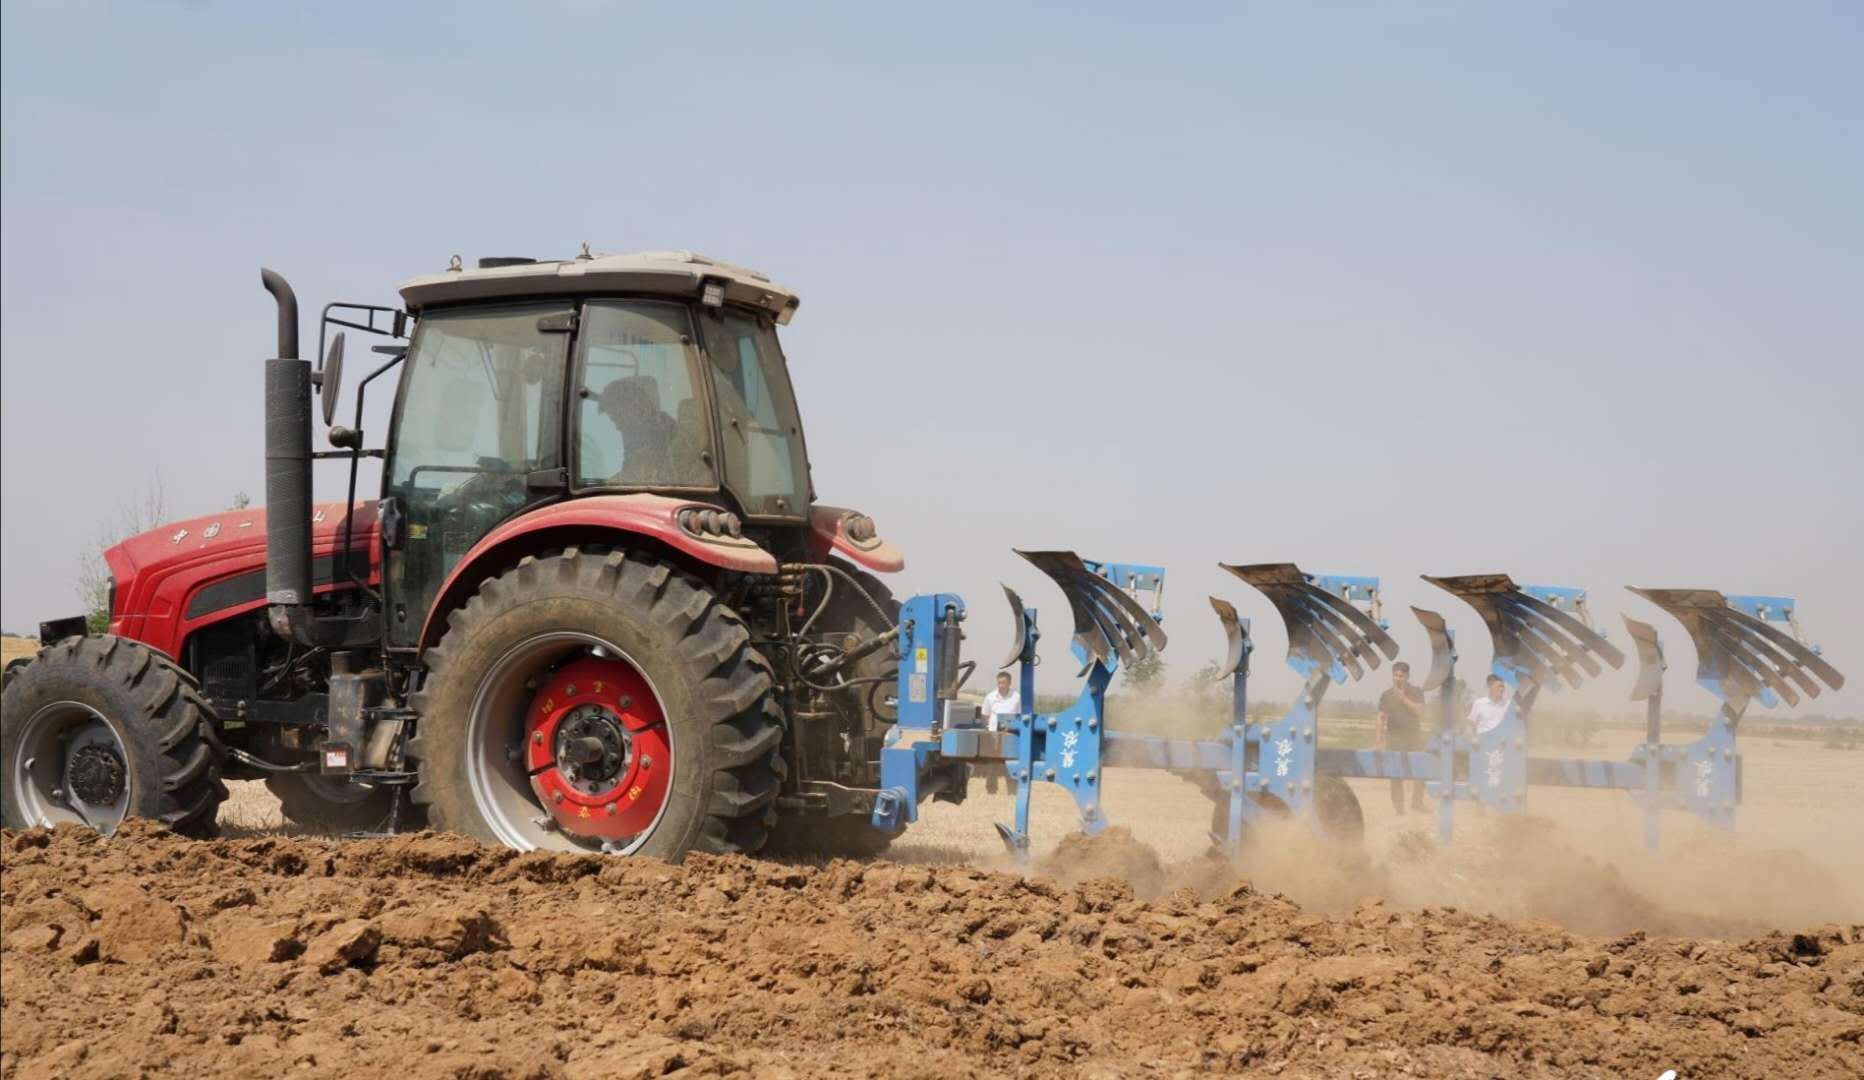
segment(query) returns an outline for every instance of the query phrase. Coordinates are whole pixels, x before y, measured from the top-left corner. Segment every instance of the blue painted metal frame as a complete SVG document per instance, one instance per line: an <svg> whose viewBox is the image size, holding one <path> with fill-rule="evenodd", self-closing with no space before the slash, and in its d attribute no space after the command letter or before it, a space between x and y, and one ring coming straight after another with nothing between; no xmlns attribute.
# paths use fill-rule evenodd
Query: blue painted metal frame
<svg viewBox="0 0 1864 1080"><path fill-rule="evenodd" d="M1164 567L1146 564L1110 562L1106 563L1082 558L1083 567L1108 581L1145 607L1154 622L1162 624L1164 620L1162 607L1165 573ZM1071 651L1081 668L1081 674L1087 674L1090 657L1087 649L1077 642L1071 645ZM1025 700L1033 700L1032 693L1025 695Z"/></svg>
<svg viewBox="0 0 1864 1080"><path fill-rule="evenodd" d="M1134 593L1151 592L1155 607L1162 592L1164 570L1156 566L1080 561L1072 553L1042 552L1024 554L1062 588L1075 618L1074 651L1086 664L1082 686L1072 705L1052 715L1034 712L1037 645L1041 636L1036 608L1025 607L1015 591L1004 589L1015 619L1013 652L1006 662L1016 664L1025 711L997 733L975 724L944 724L945 704L938 700L942 661L953 654L947 636L956 624L942 614L955 608L962 618L962 600L948 594L912 597L902 605L898 721L881 753L882 790L871 819L875 827L894 831L917 819L917 805L929 791L928 779L945 769L977 762L1003 762L1014 789L1013 822L996 826L1008 849L1026 859L1031 795L1035 783L1050 782L1069 792L1079 811L1082 830L1092 835L1107 824L1100 806L1106 692L1122 655L1136 656L1163 648L1165 639L1154 614L1140 607ZM903 742L907 732L930 732L937 741Z"/></svg>
<svg viewBox="0 0 1864 1080"><path fill-rule="evenodd" d="M1627 790L1645 811L1647 843L1656 846L1660 810L1680 808L1722 827L1731 827L1742 779L1734 737L1746 706L1818 695L1820 681L1838 690L1844 678L1801 639L1791 597L1725 596L1706 590L1633 590L1682 620L1698 647L1700 683L1724 702L1704 735L1681 746L1660 741L1663 646L1654 628L1627 618L1625 623L1641 662L1633 699L1647 702L1647 738L1626 761L1536 758L1527 754L1527 725L1540 688L1621 666L1624 656L1592 625L1583 588L1516 585L1503 574L1431 580L1471 603L1485 618L1495 649L1491 670L1517 692L1501 724L1491 732L1467 736L1456 731L1456 637L1438 613L1412 608L1432 640L1432 665L1422 689L1439 692L1439 726L1428 750L1320 749L1318 709L1328 688L1398 655L1378 609L1378 578L1304 574L1291 564L1228 568L1272 599L1289 628L1289 664L1306 682L1285 716L1268 724L1247 723L1251 627L1227 601L1210 598L1230 643L1219 677L1232 679L1231 722L1217 739L1180 739L1107 731L1105 695L1120 659L1164 648L1164 634L1133 593L1163 590L1162 567L1087 562L1065 552L1023 553L1062 588L1075 619L1074 649L1085 662L1082 687L1072 705L1051 715L1027 708L997 733L969 721L947 722L949 682L965 606L955 594L916 595L901 606L899 720L881 753L882 788L871 821L892 832L915 820L921 799L963 783L970 762L1004 762L1013 786L1013 821L996 826L1012 853L1027 857L1031 793L1036 782L1054 783L1070 793L1089 835L1107 825L1099 796L1104 766L1155 768L1213 780L1225 805L1224 834L1211 839L1232 849L1276 801L1311 822L1315 774L1378 779L1425 779L1439 804L1439 833L1451 839L1456 800L1477 800L1504 813L1521 810L1531 785ZM1005 587L1016 624L1014 663L1025 703L1034 703L1038 613Z"/></svg>

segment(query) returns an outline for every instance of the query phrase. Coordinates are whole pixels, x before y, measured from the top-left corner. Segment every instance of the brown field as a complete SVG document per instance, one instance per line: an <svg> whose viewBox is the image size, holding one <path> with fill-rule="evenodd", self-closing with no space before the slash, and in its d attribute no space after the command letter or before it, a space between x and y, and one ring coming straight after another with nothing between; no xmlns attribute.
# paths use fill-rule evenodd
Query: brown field
<svg viewBox="0 0 1864 1080"><path fill-rule="evenodd" d="M1457 842L1439 850L1432 820L1394 816L1382 785L1354 782L1369 824L1364 852L1333 850L1292 826L1266 837L1235 867L1207 850L1208 802L1190 785L1164 774L1110 770L1105 808L1116 828L1090 842L1072 835L1072 806L1052 787L1037 790L1034 866L1011 865L990 827L1010 806L976 783L965 805L933 804L882 861L796 863L696 856L683 864L508 853L429 833L385 841L293 836L260 783L234 784L219 842L182 841L137 824L113 842L68 830L6 834L0 898L0 1077L350 1075L419 1077L870 1076L1181 1076L1204 1071L1310 1077L1451 1076L1855 1076L1864 1073L1864 851L1850 833L1864 814L1864 756L1804 741L1750 738L1740 831L1727 837L1671 815L1662 853L1643 852L1641 817L1623 793L1534 791L1531 816L1502 820L1459 807Z"/></svg>
<svg viewBox="0 0 1864 1080"><path fill-rule="evenodd" d="M37 651L40 644L34 639L7 635L0 638L0 666L10 662L17 658L33 656Z"/></svg>

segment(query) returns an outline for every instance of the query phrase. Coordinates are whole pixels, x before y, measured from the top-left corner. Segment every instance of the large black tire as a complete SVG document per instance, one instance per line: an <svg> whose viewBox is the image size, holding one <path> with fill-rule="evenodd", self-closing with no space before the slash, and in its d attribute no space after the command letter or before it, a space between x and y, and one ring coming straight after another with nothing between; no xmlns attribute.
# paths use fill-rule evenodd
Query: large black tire
<svg viewBox="0 0 1864 1080"><path fill-rule="evenodd" d="M109 635L69 638L43 649L31 663L13 672L0 700L0 818L8 829L86 820L74 812L56 811L56 801L25 793L24 784L55 786L63 761L41 761L57 739L41 740L39 733L60 722L60 716L83 714L85 724L99 718L114 738L127 800L122 816L155 820L181 834L200 837L214 834L218 807L228 794L221 778L224 755L210 712L191 677L174 663L138 642ZM36 764L29 774L25 767L27 756Z"/></svg>
<svg viewBox="0 0 1864 1080"><path fill-rule="evenodd" d="M279 800L282 814L287 821L311 831L345 833L379 831L385 827L392 805L393 791L385 786L367 787L337 779L325 779L319 773L269 773L265 779L266 789Z"/></svg>
<svg viewBox="0 0 1864 1080"><path fill-rule="evenodd" d="M547 635L574 633L609 643L649 681L660 699L672 748L672 779L664 810L632 851L673 861L694 850L716 853L755 852L766 840L783 771L781 715L773 700L771 668L753 647L742 619L700 581L654 558L621 551L587 551L572 547L546 558L527 557L511 570L485 582L465 605L450 615L446 635L426 656L427 677L410 701L419 718L407 752L418 777L412 796L434 827L512 846L589 850L589 845L552 832L530 837L496 824L480 804L468 774L470 720L476 696L500 659Z"/></svg>

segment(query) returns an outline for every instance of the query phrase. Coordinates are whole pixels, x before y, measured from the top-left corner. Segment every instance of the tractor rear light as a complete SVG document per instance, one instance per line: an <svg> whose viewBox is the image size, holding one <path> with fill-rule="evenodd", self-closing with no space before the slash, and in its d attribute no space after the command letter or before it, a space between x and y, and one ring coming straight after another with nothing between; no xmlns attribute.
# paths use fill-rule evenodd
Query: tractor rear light
<svg viewBox="0 0 1864 1080"><path fill-rule="evenodd" d="M701 300L704 305L714 307L722 307L725 297L725 283L718 279L706 279L703 284L701 296Z"/></svg>
<svg viewBox="0 0 1864 1080"><path fill-rule="evenodd" d="M676 519L680 527L689 534L703 539L742 538L742 524L734 513L714 508L688 507L678 512Z"/></svg>
<svg viewBox="0 0 1864 1080"><path fill-rule="evenodd" d="M859 513L849 513L842 519L842 528L845 536L852 542L858 545L871 545L877 541L877 526L869 516Z"/></svg>

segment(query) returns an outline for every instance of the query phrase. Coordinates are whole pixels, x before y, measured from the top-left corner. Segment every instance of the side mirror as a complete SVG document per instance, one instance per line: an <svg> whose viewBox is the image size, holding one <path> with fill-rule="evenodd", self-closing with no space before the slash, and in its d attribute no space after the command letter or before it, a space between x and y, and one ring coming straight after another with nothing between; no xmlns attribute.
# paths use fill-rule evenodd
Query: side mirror
<svg viewBox="0 0 1864 1080"><path fill-rule="evenodd" d="M314 377L321 398L323 419L327 427L333 423L336 406L341 386L342 363L345 346L345 334L339 331L332 340L321 369Z"/></svg>

